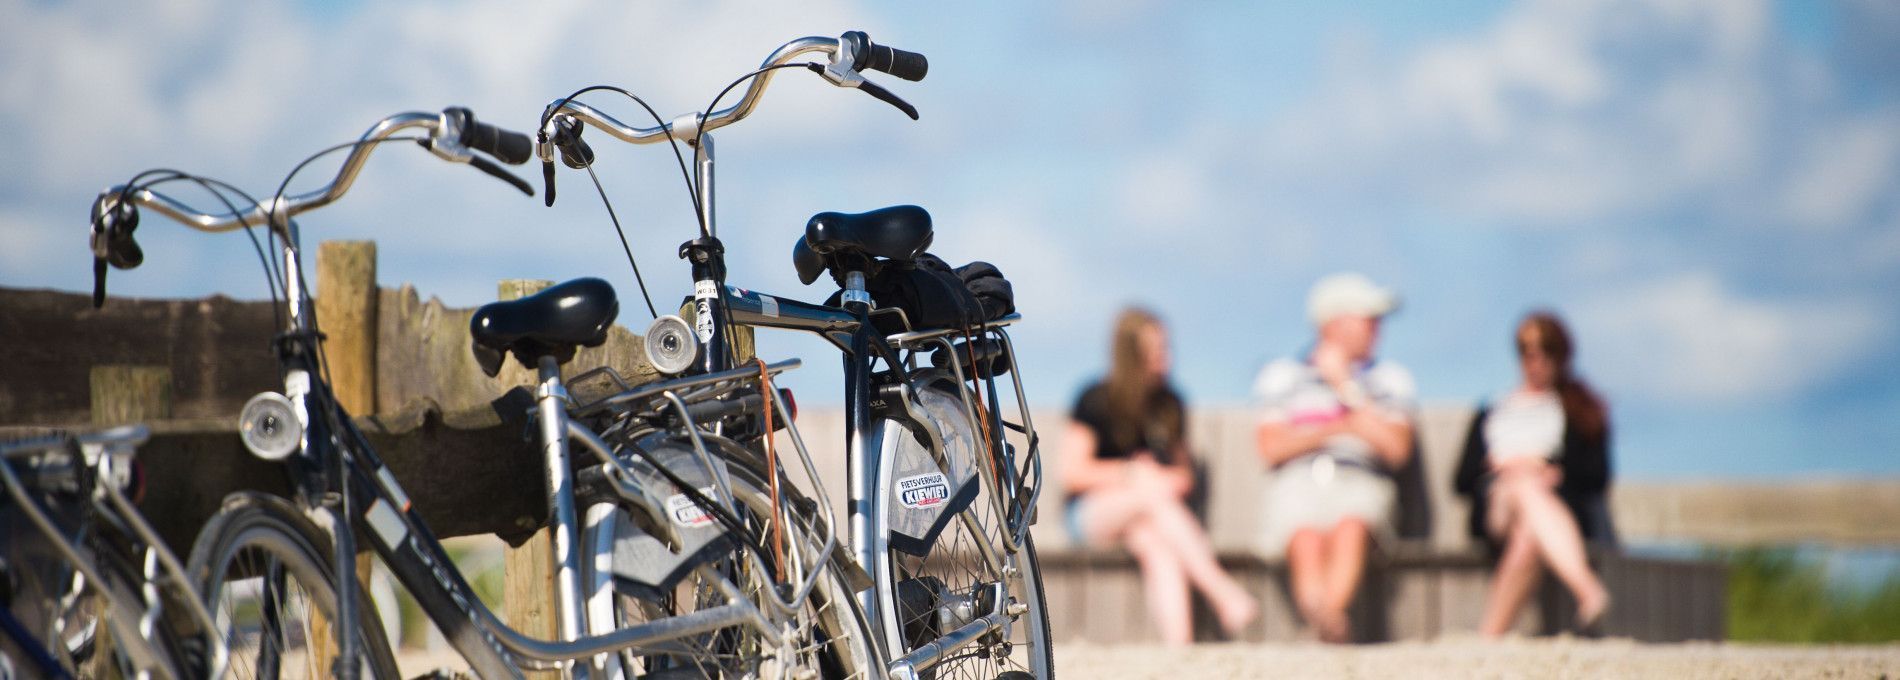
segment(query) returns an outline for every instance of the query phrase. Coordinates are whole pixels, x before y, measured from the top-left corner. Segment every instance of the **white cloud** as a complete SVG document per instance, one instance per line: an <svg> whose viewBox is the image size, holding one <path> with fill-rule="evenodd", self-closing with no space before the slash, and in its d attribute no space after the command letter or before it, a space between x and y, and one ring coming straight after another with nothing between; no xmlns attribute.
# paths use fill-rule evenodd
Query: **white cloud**
<svg viewBox="0 0 1900 680"><path fill-rule="evenodd" d="M1210 191L1212 179L1205 157L1193 157L1170 148L1166 153L1140 156L1125 164L1113 197L1131 226L1146 230L1186 227L1205 223L1213 198Z"/></svg>
<svg viewBox="0 0 1900 680"><path fill-rule="evenodd" d="M1644 213L1693 211L1752 229L1772 231L1803 223L1839 224L1856 218L1900 185L1900 108L1886 102L1855 112L1818 55L1769 30L1768 8L1762 0L1622 1L1536 0L1509 8L1495 24L1473 35L1437 41L1399 59L1377 59L1373 47L1347 42L1326 85L1268 130L1263 157L1277 160L1271 172L1296 182L1381 194L1479 221L1537 227L1595 225Z"/></svg>
<svg viewBox="0 0 1900 680"><path fill-rule="evenodd" d="M1861 213L1885 193L1890 192L1900 163L1900 121L1883 117L1844 121L1840 126L1817 134L1799 162L1793 180L1785 189L1784 208L1787 217L1798 226L1814 229L1838 228L1868 217Z"/></svg>
<svg viewBox="0 0 1900 680"><path fill-rule="evenodd" d="M1709 272L1689 272L1603 292L1583 302L1574 312L1583 335L1580 345L1582 365L1613 388L1667 400L1727 402L1783 398L1841 378L1864 352L1885 342L1890 333L1878 302L1852 298L1772 300L1747 297L1731 289Z"/></svg>

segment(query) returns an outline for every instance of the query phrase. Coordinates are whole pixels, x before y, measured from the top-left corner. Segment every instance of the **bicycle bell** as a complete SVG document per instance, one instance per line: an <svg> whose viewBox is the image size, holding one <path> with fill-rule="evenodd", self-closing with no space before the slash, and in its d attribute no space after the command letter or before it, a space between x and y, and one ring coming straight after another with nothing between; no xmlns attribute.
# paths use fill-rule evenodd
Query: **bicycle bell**
<svg viewBox="0 0 1900 680"><path fill-rule="evenodd" d="M649 363L662 374L676 375L690 368L698 357L699 344L691 326L679 316L670 314L657 317L649 327L644 339L644 350Z"/></svg>
<svg viewBox="0 0 1900 680"><path fill-rule="evenodd" d="M263 392L250 399L241 411L239 426L240 437L246 448L259 458L271 461L282 460L297 450L303 435L302 424L296 416L293 405L287 397L275 392Z"/></svg>

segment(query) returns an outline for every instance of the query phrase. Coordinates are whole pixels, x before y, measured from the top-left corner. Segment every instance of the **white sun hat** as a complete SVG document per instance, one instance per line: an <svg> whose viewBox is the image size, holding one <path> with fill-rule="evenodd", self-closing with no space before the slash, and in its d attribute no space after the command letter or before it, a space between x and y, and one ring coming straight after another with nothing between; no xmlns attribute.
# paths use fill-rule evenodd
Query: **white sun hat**
<svg viewBox="0 0 1900 680"><path fill-rule="evenodd" d="M1339 316L1382 317L1399 309L1400 299L1396 292L1378 285L1365 276L1356 272L1342 272L1325 276L1314 284L1308 297L1308 311L1311 322L1317 326Z"/></svg>

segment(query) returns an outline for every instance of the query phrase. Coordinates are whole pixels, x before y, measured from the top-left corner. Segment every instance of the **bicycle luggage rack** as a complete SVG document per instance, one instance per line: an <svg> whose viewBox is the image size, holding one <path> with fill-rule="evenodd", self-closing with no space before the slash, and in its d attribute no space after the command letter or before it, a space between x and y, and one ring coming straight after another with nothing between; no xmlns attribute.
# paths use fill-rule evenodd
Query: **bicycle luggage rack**
<svg viewBox="0 0 1900 680"><path fill-rule="evenodd" d="M1035 519L1034 510L1044 483L1039 448L1040 443L1027 402L1013 345L1005 328L1022 320L1021 314L1014 313L965 329L934 329L897 333L886 336L886 342L896 349L908 350L906 370L914 370L917 353L928 348L940 348L950 356L949 367L957 379L965 416L973 432L988 432L991 454L997 457L995 469L1008 477L994 483L1013 486L1006 498L1014 499L1014 507L1002 508L1003 494L994 494L999 514L1007 519L1011 529L1005 535L1011 553L1018 551ZM967 386L974 377L966 375L952 340L962 336L966 343L983 340L992 335L1000 342L1006 359L1021 423L1010 423L1001 416L994 370L980 377L987 389L988 405L981 412L989 414L990 428L979 426L978 405L973 402L975 395ZM1019 467L1013 460L1004 429L1014 430L1024 435L1027 451ZM909 328L908 318L898 309L899 317Z"/></svg>
<svg viewBox="0 0 1900 680"><path fill-rule="evenodd" d="M569 435L594 452L610 472L614 491L630 502L639 503L639 490L627 486L637 477L612 451L621 448L639 451L638 446L614 446L607 443L608 438L627 433L624 428L630 419L659 420L669 409L677 415L701 464L718 483L714 485L716 503L732 510L736 505L724 468L716 463L701 434L702 430L692 412L692 405L750 390L757 392L761 375L772 376L802 366L799 358L764 364L763 370L756 364L703 375L687 376L634 386L610 366L603 366L578 374L568 382L579 383L590 378L605 377L622 390L571 409L577 419L613 412L617 423L598 434L570 421ZM822 484L815 484L825 537L821 548L812 554L810 567L791 560L805 572L788 599L776 590L769 600L784 614L792 614L802 607L825 570L825 560L838 548L837 524L829 495ZM820 480L819 473L783 399L773 399L772 405L809 479ZM765 563L753 550L743 551L762 572ZM778 469L765 471L766 475L784 478L782 462ZM696 495L695 490L682 488L683 492ZM649 458L648 463L659 466L658 462Z"/></svg>

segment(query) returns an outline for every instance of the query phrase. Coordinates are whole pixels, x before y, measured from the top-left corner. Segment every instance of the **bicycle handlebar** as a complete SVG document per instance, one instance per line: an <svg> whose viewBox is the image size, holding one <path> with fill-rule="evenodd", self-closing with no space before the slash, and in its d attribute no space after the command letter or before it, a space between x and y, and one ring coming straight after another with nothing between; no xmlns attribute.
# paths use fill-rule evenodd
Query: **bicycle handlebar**
<svg viewBox="0 0 1900 680"><path fill-rule="evenodd" d="M284 222L290 217L331 204L348 192L378 142L405 130L422 128L431 134L424 147L449 162L470 163L472 158L471 149L490 153L507 163L516 165L526 162L529 156L521 151L532 147L532 141L525 135L474 122L467 109L448 109L441 113L411 112L393 115L378 122L362 135L333 180L322 188L301 194L273 200L240 213L204 213L182 202L150 189L115 186L100 193L91 211L97 239L99 221L126 203L155 210L174 220L201 231L216 233L247 227L271 224L273 216ZM95 242L95 254L104 257L101 247Z"/></svg>
<svg viewBox="0 0 1900 680"><path fill-rule="evenodd" d="M634 144L649 144L674 139L687 139L738 122L751 114L776 72L772 67L784 65L804 54L823 53L831 57L829 66L817 70L835 85L866 90L888 101L896 98L864 79L858 72L865 68L882 71L907 80L921 80L927 71L927 61L923 55L873 44L863 32L851 31L839 38L803 37L780 46L761 65L761 70L748 86L738 102L727 108L711 113L693 112L656 126L643 127L626 124L586 104L566 98L554 100L545 110L537 154L544 163L552 162L555 156L559 119L569 117L600 129L620 140ZM914 108L906 111L915 119Z"/></svg>
<svg viewBox="0 0 1900 680"><path fill-rule="evenodd" d="M437 113L410 112L393 115L376 123L360 137L331 182L320 189L288 197L274 197L265 203L237 212L206 212L146 187L117 185L100 192L92 206L90 247L94 255L94 307L103 305L106 268L131 269L142 264L143 254L132 235L138 224L140 207L148 208L196 230L215 233L255 226L268 226L285 237L287 243L296 243L289 231L290 217L332 204L347 193L378 143L404 130L421 129L430 133L418 142L436 156L450 162L465 163L504 180L532 197L532 185L471 152L480 151L511 165L520 165L532 157L532 141L528 136L476 121L469 109L456 107Z"/></svg>

